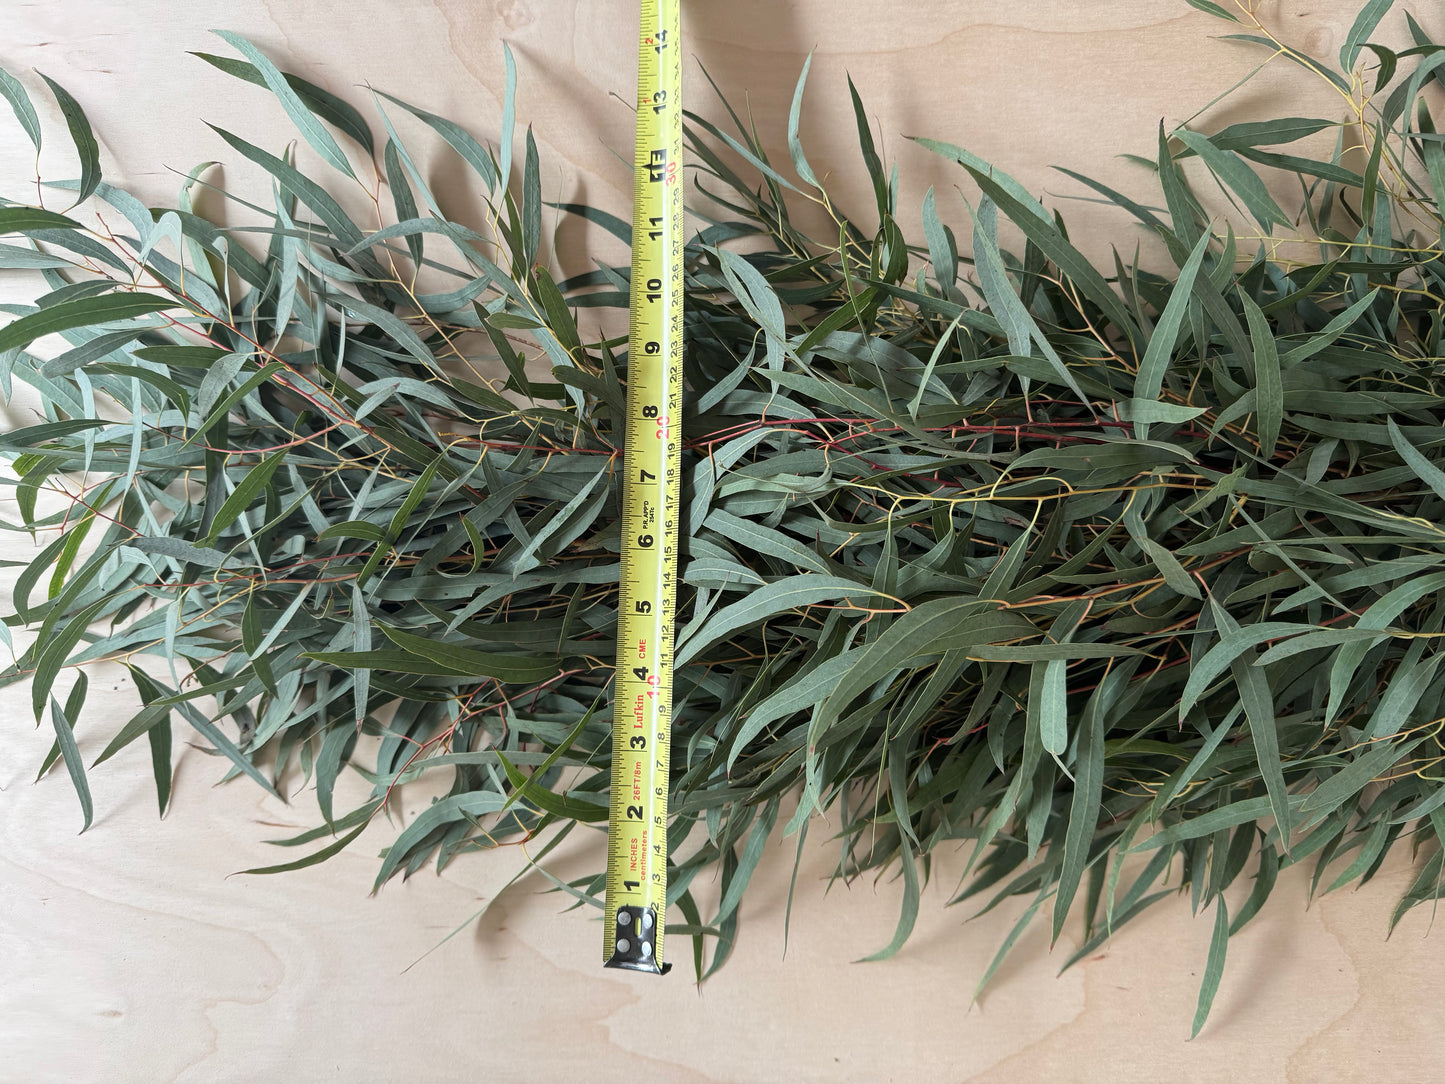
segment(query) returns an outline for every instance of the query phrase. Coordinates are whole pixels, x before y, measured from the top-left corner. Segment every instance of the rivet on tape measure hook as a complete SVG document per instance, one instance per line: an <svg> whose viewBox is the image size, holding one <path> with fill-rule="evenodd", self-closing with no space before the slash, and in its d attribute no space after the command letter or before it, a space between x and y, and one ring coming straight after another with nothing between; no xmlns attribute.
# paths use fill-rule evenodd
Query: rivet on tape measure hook
<svg viewBox="0 0 1445 1084"><path fill-rule="evenodd" d="M672 698L672 664L680 510L680 455L682 396L684 212L683 207L680 0L641 0L628 361L621 527L621 558L604 934L604 966L663 974L671 966L663 962L667 883L667 818Z"/></svg>

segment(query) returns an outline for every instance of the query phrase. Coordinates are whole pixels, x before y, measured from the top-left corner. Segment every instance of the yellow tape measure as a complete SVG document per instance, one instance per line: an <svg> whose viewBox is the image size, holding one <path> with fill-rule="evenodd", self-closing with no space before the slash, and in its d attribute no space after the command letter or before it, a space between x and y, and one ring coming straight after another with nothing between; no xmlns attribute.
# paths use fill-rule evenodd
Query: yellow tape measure
<svg viewBox="0 0 1445 1084"><path fill-rule="evenodd" d="M626 409L617 667L614 682L614 734L610 802L604 938L604 966L662 974L670 968L663 960L667 881L667 811L678 530L680 515L680 455L682 398L684 221L682 167L681 58L679 0L641 0L632 247L628 377Z"/></svg>

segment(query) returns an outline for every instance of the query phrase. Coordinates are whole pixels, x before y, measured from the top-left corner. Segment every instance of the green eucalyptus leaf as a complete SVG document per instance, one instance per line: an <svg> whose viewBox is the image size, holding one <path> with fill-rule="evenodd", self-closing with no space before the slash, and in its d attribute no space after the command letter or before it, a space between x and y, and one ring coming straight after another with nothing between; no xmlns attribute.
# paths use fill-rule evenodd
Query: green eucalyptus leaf
<svg viewBox="0 0 1445 1084"><path fill-rule="evenodd" d="M83 229L82 224L64 215L38 207L20 206L0 207L0 233L27 233L40 230L61 229Z"/></svg>
<svg viewBox="0 0 1445 1084"><path fill-rule="evenodd" d="M142 292L114 292L95 297L83 297L58 303L12 321L0 329L0 352L24 347L43 335L59 333L82 327L94 327L178 307L177 302L163 296Z"/></svg>
<svg viewBox="0 0 1445 1084"><path fill-rule="evenodd" d="M9 103L17 119L38 154L42 145L42 131L38 117L29 97L22 84L9 73L0 67L0 95L4 96Z"/></svg>
<svg viewBox="0 0 1445 1084"><path fill-rule="evenodd" d="M1353 69L1361 48L1393 5L1393 0L1368 0L1358 13L1347 34L1339 54L1340 68L1347 72Z"/></svg>
<svg viewBox="0 0 1445 1084"><path fill-rule="evenodd" d="M273 91L307 140L329 164L350 175L354 175L341 152L325 130L315 125L313 115L331 124L355 141L370 155L374 153L373 138L369 127L360 113L342 99L297 75L279 72L247 39L228 31L214 30L216 34L250 59L251 63L201 52L191 53L222 71Z"/></svg>
<svg viewBox="0 0 1445 1084"><path fill-rule="evenodd" d="M52 92L61 110L80 161L81 173L75 204L83 202L95 192L101 181L98 144L83 109L70 93L49 77L40 73ZM32 135L32 139L39 150L39 138Z"/></svg>
<svg viewBox="0 0 1445 1084"><path fill-rule="evenodd" d="M1205 968L1201 981L1196 1010L1191 1030L1191 1039L1198 1036L1209 1016L1223 973L1230 930L1228 910L1223 895L1215 897L1215 923Z"/></svg>

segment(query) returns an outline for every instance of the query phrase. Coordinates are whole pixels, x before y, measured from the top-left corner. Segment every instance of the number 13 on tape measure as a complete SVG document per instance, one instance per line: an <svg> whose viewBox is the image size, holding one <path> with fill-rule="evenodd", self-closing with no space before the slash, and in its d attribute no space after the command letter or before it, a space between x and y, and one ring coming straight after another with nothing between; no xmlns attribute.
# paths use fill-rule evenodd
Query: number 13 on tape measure
<svg viewBox="0 0 1445 1084"><path fill-rule="evenodd" d="M679 511L682 389L684 227L682 161L681 58L679 0L641 0L628 364L622 497L620 585L604 936L604 966L664 974L670 967L663 962L667 883L667 810Z"/></svg>

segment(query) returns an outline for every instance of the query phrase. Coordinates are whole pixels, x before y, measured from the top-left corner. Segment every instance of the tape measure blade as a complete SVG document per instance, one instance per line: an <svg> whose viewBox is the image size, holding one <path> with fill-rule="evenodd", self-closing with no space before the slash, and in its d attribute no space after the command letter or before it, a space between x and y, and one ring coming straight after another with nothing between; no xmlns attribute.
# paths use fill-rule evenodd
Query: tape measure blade
<svg viewBox="0 0 1445 1084"><path fill-rule="evenodd" d="M667 805L670 750L672 655L680 501L680 452L683 260L681 50L678 0L642 0L640 20L627 399L624 438L617 664L614 679L614 731L604 935L604 965L663 974L667 879Z"/></svg>

